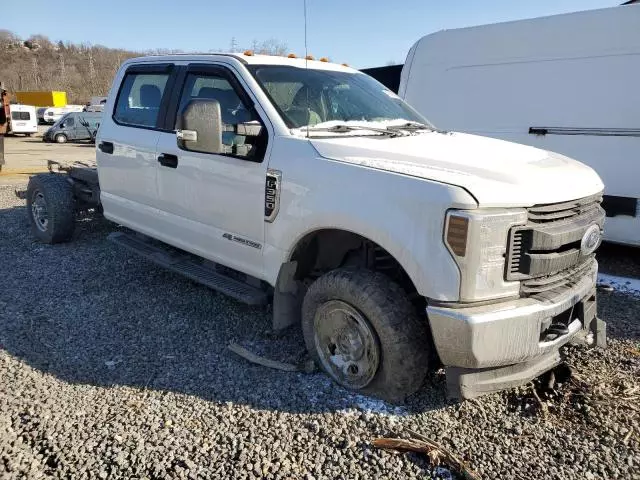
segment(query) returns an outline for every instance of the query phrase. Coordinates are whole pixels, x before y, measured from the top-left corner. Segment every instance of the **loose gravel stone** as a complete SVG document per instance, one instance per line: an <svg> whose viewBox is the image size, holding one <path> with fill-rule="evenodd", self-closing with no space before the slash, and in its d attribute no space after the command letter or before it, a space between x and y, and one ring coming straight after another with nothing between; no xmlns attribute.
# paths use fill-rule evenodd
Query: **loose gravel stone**
<svg viewBox="0 0 640 480"><path fill-rule="evenodd" d="M442 372L431 376L422 390L399 407L344 391L321 374L287 373L250 364L227 350L229 342L237 342L259 354L296 363L305 354L301 333L295 328L280 336L270 332L270 314L264 309L248 307L159 268L107 242L105 236L118 227L92 215L81 218L72 243L52 246L35 243L29 232L23 202L15 197L12 188L2 187L0 197L0 478L248 478L429 478L430 464L420 455L390 453L373 448L370 441L377 436L398 435L407 427L434 439L469 463L483 478L518 479L526 478L563 479L637 478L640 461L640 427L638 406L627 400L639 386L640 301L614 292L599 295L599 311L608 323L609 349L602 351L571 346L563 351L577 376L567 380L550 395L542 394L549 413L544 416L529 386L459 404L446 401Z"/></svg>

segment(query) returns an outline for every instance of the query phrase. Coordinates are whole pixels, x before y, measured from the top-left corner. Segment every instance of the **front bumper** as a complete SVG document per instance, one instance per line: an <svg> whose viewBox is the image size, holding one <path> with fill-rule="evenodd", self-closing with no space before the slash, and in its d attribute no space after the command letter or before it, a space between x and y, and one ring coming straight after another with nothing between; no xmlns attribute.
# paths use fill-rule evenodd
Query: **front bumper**
<svg viewBox="0 0 640 480"><path fill-rule="evenodd" d="M427 306L427 313L436 349L442 362L446 366L450 395L460 398L469 398L524 383L552 368L560 362L559 348L571 340L593 343L602 346L606 346L606 324L596 317L596 303L595 286L597 266L594 261L594 270L549 300L540 300L529 297L504 302L465 308L453 308L442 306ZM567 332L557 336L544 334L550 323L560 321L565 321Z"/></svg>

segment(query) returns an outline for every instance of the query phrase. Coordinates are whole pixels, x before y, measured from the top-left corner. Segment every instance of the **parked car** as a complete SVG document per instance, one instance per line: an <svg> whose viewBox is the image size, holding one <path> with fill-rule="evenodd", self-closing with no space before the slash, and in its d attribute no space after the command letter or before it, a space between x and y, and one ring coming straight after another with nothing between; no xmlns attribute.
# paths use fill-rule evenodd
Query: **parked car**
<svg viewBox="0 0 640 480"><path fill-rule="evenodd" d="M640 247L640 161L640 89L632 86L640 75L640 3L575 13L437 32L422 38L409 51L401 76L399 96L442 128L488 136L551 150L580 160L596 170L605 182L604 205L607 216L606 240Z"/></svg>
<svg viewBox="0 0 640 480"><path fill-rule="evenodd" d="M12 134L23 134L30 137L32 134L37 133L37 116L35 106L16 104L10 104L10 117L9 128L7 133Z"/></svg>
<svg viewBox="0 0 640 480"><path fill-rule="evenodd" d="M102 113L88 112L72 112L64 115L51 127L43 134L43 141L48 142L65 143L69 141L94 140L95 131L100 124Z"/></svg>
<svg viewBox="0 0 640 480"><path fill-rule="evenodd" d="M439 130L402 100L367 75L350 68L327 62L246 54L152 56L125 61L115 77L97 135L97 169L74 166L31 177L27 192L27 211L34 236L47 244L71 240L76 209L102 209L106 218L138 233L113 232L108 238L154 262L251 305L273 303L273 328L300 325L311 357L336 381L347 388L397 401L419 389L429 369L444 363L450 395L467 398L526 382L560 363L560 347L571 340L603 346L606 338L604 322L596 317L596 249L600 242L605 213L600 206L603 184L592 169L560 154L489 138Z"/></svg>

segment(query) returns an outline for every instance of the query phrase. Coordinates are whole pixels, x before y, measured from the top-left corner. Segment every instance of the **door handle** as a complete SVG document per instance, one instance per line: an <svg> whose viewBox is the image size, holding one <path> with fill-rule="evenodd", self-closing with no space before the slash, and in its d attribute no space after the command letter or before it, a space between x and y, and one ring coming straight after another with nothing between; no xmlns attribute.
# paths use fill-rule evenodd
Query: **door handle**
<svg viewBox="0 0 640 480"><path fill-rule="evenodd" d="M109 154L113 154L114 148L114 146L112 142L100 142L98 146L99 149L103 152Z"/></svg>
<svg viewBox="0 0 640 480"><path fill-rule="evenodd" d="M178 164L178 158L176 155L163 153L158 158L158 162L162 165L171 168L177 168Z"/></svg>

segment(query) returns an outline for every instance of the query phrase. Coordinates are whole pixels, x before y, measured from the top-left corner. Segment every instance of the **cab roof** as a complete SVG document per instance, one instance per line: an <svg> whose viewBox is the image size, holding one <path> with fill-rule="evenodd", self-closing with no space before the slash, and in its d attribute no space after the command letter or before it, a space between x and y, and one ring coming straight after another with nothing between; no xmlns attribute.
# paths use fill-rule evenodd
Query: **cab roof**
<svg viewBox="0 0 640 480"><path fill-rule="evenodd" d="M209 61L213 60L217 57L229 57L234 58L246 65L279 65L322 70L327 70L351 72L357 72L357 70L347 66L327 61L311 60L307 60L304 58L292 58L274 55L269 55L234 53L196 53L190 54L154 55L133 58L127 61L127 64L139 62L143 61L148 62L152 61L157 62L184 61Z"/></svg>

